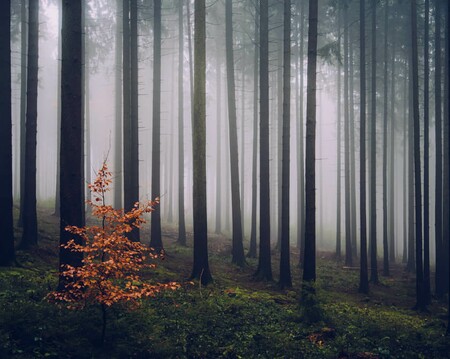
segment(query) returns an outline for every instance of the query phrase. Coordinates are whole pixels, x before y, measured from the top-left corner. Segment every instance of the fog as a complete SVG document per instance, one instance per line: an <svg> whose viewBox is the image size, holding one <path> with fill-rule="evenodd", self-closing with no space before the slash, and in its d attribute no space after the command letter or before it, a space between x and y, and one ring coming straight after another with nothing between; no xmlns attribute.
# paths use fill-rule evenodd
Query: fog
<svg viewBox="0 0 450 359"><path fill-rule="evenodd" d="M344 95L337 99L337 69L343 67L342 52L325 49L338 41L336 12L330 2L322 2L319 18L319 48L324 49L318 63L317 102L317 169L316 186L317 238L319 250L335 250L337 212L341 211L341 237L344 242L344 130L342 126L341 165L341 204L337 206L337 141L338 101L341 101L341 125L344 117ZM85 156L90 159L90 167L86 169L86 182L106 159L115 177L123 174L114 168L115 110L115 72L116 0L93 1L88 3L85 27L86 49L85 71L88 75L86 104ZM225 26L224 1L210 0L207 4L207 81L206 85L207 105L207 200L209 233L215 232L219 215L222 234L231 237L231 200L225 54ZM40 0L37 162L37 196L39 208L53 208L56 194L57 160L58 57L58 7L56 1ZM162 1L161 143L161 210L163 230L175 230L178 219L178 19L177 1ZM234 39L239 165L245 240L250 237L254 99L254 33L255 1L234 1ZM138 18L139 72L139 196L141 200L151 199L152 147L153 43L153 6L151 1L139 1ZM298 125L301 113L305 116L306 97L307 21L304 15L304 34L298 34L300 6L295 2L292 34L290 206L291 218L291 244L296 245L298 227L298 175L299 156L297 144L305 139L299 138ZM281 71L282 15L281 2L272 1L270 21L270 131L271 239L274 246L278 237L279 185L279 122L281 118L281 89L278 81ZM405 147L404 125L406 113L405 48L403 43L396 54L395 94L389 96L395 100L395 130L394 179L395 249L397 258L402 255L405 235L404 180ZM186 7L184 5L184 48L183 52L184 126L185 209L188 231L192 231L192 140L189 48ZM20 197L20 81L22 74L20 60L21 44L20 33L13 33L12 71L13 75L13 142L14 200L18 205ZM377 199L378 247L382 246L382 171L383 131L382 24L380 19L378 40L379 62L377 89ZM351 10L349 23L339 25L351 28L355 69L353 74L355 141L355 185L359 187L359 111L358 26L355 11ZM434 111L432 111L430 149L430 235L434 239L434 184L435 170ZM304 56L301 60L297 54L300 36L304 38ZM305 71L303 93L299 93L300 66ZM359 191L356 190L356 213L359 214ZM13 14L13 21L20 22L20 12ZM193 6L191 6L190 23L193 31ZM304 98L302 112L299 108L300 95ZM114 198L110 195L106 199L112 203ZM431 240L431 254L435 251ZM370 53L367 66L371 66ZM216 211L218 202L221 214Z"/></svg>

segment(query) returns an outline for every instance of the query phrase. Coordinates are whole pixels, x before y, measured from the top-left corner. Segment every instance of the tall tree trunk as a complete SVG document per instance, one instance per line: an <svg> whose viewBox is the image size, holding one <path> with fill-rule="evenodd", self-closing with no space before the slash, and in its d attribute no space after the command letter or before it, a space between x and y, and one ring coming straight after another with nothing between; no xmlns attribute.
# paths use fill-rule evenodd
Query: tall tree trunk
<svg viewBox="0 0 450 359"><path fill-rule="evenodd" d="M384 6L384 59L383 80L383 134L383 168L382 173L383 193L382 197L383 205L383 276L389 276L389 263L388 230L388 206L387 165L387 155L388 149L387 144L388 138L388 130L387 132L388 124L388 31L389 27L388 16L388 10L389 6L387 2ZM391 94L392 98L395 94Z"/></svg>
<svg viewBox="0 0 450 359"><path fill-rule="evenodd" d="M38 61L39 12L39 0L30 0L29 5L28 47L27 72L27 99L25 137L25 173L23 212L23 233L21 241L21 248L27 248L37 244L38 228L37 223L36 200L36 159L37 117Z"/></svg>
<svg viewBox="0 0 450 359"><path fill-rule="evenodd" d="M376 67L377 63L376 58L377 53L376 50L376 22L377 0L372 0L371 23L372 27L371 34L371 55L372 59L371 70L371 124L370 133L371 139L370 144L371 148L370 153L370 174L371 178L369 187L370 187L369 199L370 207L370 216L369 220L370 230L370 279L371 283L378 283L377 247L377 234L376 197L376 126Z"/></svg>
<svg viewBox="0 0 450 359"><path fill-rule="evenodd" d="M216 112L217 130L216 128L217 135L216 139L217 141L216 164L216 206L215 229L215 233L220 234L222 230L222 204L221 200L222 196L222 173L221 175L222 168L221 153L222 155L221 146L221 140L223 135L220 130L221 126L222 109L221 108L222 101L221 100L222 97L221 92L222 88L221 80L222 76L221 69L221 59L219 55L220 54L216 54L217 65L216 72L216 85L217 91Z"/></svg>
<svg viewBox="0 0 450 359"><path fill-rule="evenodd" d="M28 34L27 1L28 0L22 0L21 3L21 71L20 94L20 169L20 210L19 214L18 225L22 226L23 222L23 218L25 194L25 144L26 140L25 136L26 132L25 130L26 126L26 107L27 85L27 58L28 44L27 40ZM55 208L55 213L59 213L59 200L57 206L57 211ZM57 191L58 196L59 198L59 193Z"/></svg>
<svg viewBox="0 0 450 359"><path fill-rule="evenodd" d="M424 294L424 282L422 256L422 200L421 177L420 141L420 127L419 104L418 59L417 30L417 17L416 0L411 0L411 25L412 47L412 95L413 99L412 106L413 106L414 160L415 218L416 250L416 308L419 310L424 310L426 305Z"/></svg>
<svg viewBox="0 0 450 359"><path fill-rule="evenodd" d="M396 240L395 239L395 227L397 218L395 214L395 155L396 151L395 142L396 121L395 114L396 99L395 84L396 73L395 66L395 56L396 42L394 36L392 49L391 68L391 89L390 112L390 151L390 159L389 182L389 216L390 220L389 227L389 262L394 263L396 258L395 249Z"/></svg>
<svg viewBox="0 0 450 359"><path fill-rule="evenodd" d="M12 144L12 126L11 89L11 2L7 0L0 2L0 55L0 94L0 111L3 117L0 123L0 180L2 184L0 188L0 227L2 230L2 235L0 238L0 266L8 266L13 264L15 259L13 221L13 201Z"/></svg>
<svg viewBox="0 0 450 359"><path fill-rule="evenodd" d="M341 164L341 119L342 121L341 108L341 63L342 62L338 61L337 68L337 143L336 147L337 165L336 182L337 188L336 193L337 197L336 204L336 257L339 261L341 258L341 201ZM341 5L338 5L337 18L338 16L338 27L337 31L338 35L338 47L340 52L341 46Z"/></svg>
<svg viewBox="0 0 450 359"><path fill-rule="evenodd" d="M359 292L367 294L369 290L368 275L367 250L367 235L366 202L366 118L366 78L365 33L365 0L360 0L360 77L360 275Z"/></svg>
<svg viewBox="0 0 450 359"><path fill-rule="evenodd" d="M354 73L353 38L351 31L350 33L349 46L349 89L350 95L349 99L350 113L350 161L350 191L351 213L351 222L352 252L353 256L357 258L357 217L356 206L357 208L356 199L356 155L355 144L356 140L355 127L355 117L354 110L355 112L354 97Z"/></svg>
<svg viewBox="0 0 450 359"><path fill-rule="evenodd" d="M69 240L74 239L77 244L82 245L82 238L66 231L66 225L82 226L84 209L83 198L83 180L82 176L83 162L82 154L83 138L82 75L82 16L81 1L63 0L62 5L62 46L61 101L61 116L60 181L60 246L60 271L65 270L64 265L77 267L82 265L82 254L70 250L63 247ZM58 289L64 289L68 279L60 274Z"/></svg>
<svg viewBox="0 0 450 359"><path fill-rule="evenodd" d="M139 199L139 174L138 151L138 101L137 97L138 91L137 46L137 5L136 0L124 0L123 3L123 105L123 140L124 186L124 207L125 211L130 211ZM134 241L139 241L139 229L135 228L129 235L129 238Z"/></svg>
<svg viewBox="0 0 450 359"><path fill-rule="evenodd" d="M408 218L407 213L409 213L408 203L409 197L408 199L409 193L408 184L409 182L407 178L409 173L408 170L409 162L408 143L408 129L409 119L408 106L409 102L408 101L407 96L409 96L408 85L409 80L407 75L408 69L407 62L405 62L404 76L403 97L403 114L404 118L403 123L403 246L402 263L407 264L408 262L408 242L409 238L408 227Z"/></svg>
<svg viewBox="0 0 450 359"><path fill-rule="evenodd" d="M114 204L116 209L123 207L123 180L122 141L123 137L122 135L123 131L122 126L122 95L123 97L122 88L122 52L123 54L122 35L123 28L122 17L123 0L116 0L116 21L115 44L115 85L114 83L115 91L115 121L114 144L115 151L114 152L114 169L115 173L114 194Z"/></svg>
<svg viewBox="0 0 450 359"><path fill-rule="evenodd" d="M195 46L194 53L194 65L195 69L194 88L193 136L193 168L194 180L193 184L194 246L194 259L191 279L199 279L204 286L213 280L209 268L208 258L207 231L207 209L206 186L206 100L205 86L206 84L206 58L205 53L206 27L205 0L195 0L195 25L194 42Z"/></svg>
<svg viewBox="0 0 450 359"><path fill-rule="evenodd" d="M449 92L450 80L450 57L448 52L450 49L450 23L449 25L450 17L450 6L447 2L446 20L447 24L446 25L446 42L447 56L446 60L447 72L446 71L447 90ZM448 313L448 318L447 335L450 335L450 294L448 297L448 305L447 309ZM448 260L450 257L450 243L447 243L447 250ZM448 277L448 282L447 284L450 289L450 273L447 271ZM446 135L450 137L450 127L449 127ZM450 142L449 145L446 149L446 151L450 152ZM447 101L447 105L449 105L448 101L448 97L449 93L447 92ZM447 107L447 117L449 110ZM450 271L450 264L449 269Z"/></svg>
<svg viewBox="0 0 450 359"><path fill-rule="evenodd" d="M246 80L245 73L246 69L245 62L245 53L242 53L243 59L241 85L241 101L242 105L241 110L241 143L240 156L241 160L240 165L240 191L241 201L240 199L241 207L241 214L242 232L242 236L245 240L245 121L245 86Z"/></svg>
<svg viewBox="0 0 450 359"><path fill-rule="evenodd" d="M443 253L443 242L442 231L443 225L442 212L443 208L442 197L443 193L442 174L442 85L441 44L441 16L435 16L435 101L435 144L436 148L435 177L435 256L436 268L435 281L436 295L441 298L444 294L444 285L443 280L444 276ZM441 14L442 9L441 0L435 0L435 14Z"/></svg>
<svg viewBox="0 0 450 359"><path fill-rule="evenodd" d="M450 247L450 221L446 220L450 217L450 151L448 151L450 144L450 102L450 86L448 76L444 76L444 150L444 154L443 159L444 163L443 186L443 218L445 219L443 223L443 259L442 263L444 264L444 293L449 293L449 282L450 276L449 272L450 268L450 258L448 254ZM448 74L450 71L450 40L448 39L450 28L450 21L449 12L445 10L445 35L446 39L445 44L445 59L444 74ZM444 2L446 5L445 9L448 10L449 5L448 2Z"/></svg>
<svg viewBox="0 0 450 359"><path fill-rule="evenodd" d="M184 42L183 19L183 2L178 3L179 37L178 62L178 228L179 226L178 235L178 243L182 245L186 245L185 211L185 204L184 163L184 89L183 77L184 61Z"/></svg>
<svg viewBox="0 0 450 359"><path fill-rule="evenodd" d="M61 125L61 61L61 57L62 37L61 33L62 29L62 7L61 3L58 3L58 46L57 79L57 104L56 115L57 119L56 128L56 140L57 144L56 165L56 175L55 198L54 211L53 215L59 218L60 214L60 151L59 153L61 138L61 131L60 133Z"/></svg>
<svg viewBox="0 0 450 359"><path fill-rule="evenodd" d="M316 154L315 150L316 134L316 79L317 57L317 44L318 4L318 0L309 0L308 53L307 84L306 124L305 173L305 198L306 202L305 213L305 249L303 279L303 289L306 293L315 289L311 285L316 279L316 242L315 227L316 223L315 208L316 199L315 190L315 182L316 172L315 168Z"/></svg>
<svg viewBox="0 0 450 359"><path fill-rule="evenodd" d="M429 304L431 300L430 275L430 249L429 245L430 241L429 224L430 219L429 208L429 137L429 56L429 0L425 0L424 47L424 180L424 195L423 199L424 203L423 214L423 228L424 234L423 253L423 294L425 303Z"/></svg>
<svg viewBox="0 0 450 359"><path fill-rule="evenodd" d="M263 280L272 280L271 258L270 245L270 189L269 178L270 172L269 168L270 164L269 159L269 89L268 54L269 46L268 37L269 33L268 12L268 0L260 0L260 9L259 13L260 19L260 64L259 68L260 88L260 246L258 266L256 273L254 274L255 278Z"/></svg>
<svg viewBox="0 0 450 359"><path fill-rule="evenodd" d="M251 216L251 224L250 247L247 256L251 258L256 258L257 252L257 244L256 240L257 232L257 161L258 139L258 68L259 46L259 25L257 13L259 12L258 1L255 1L255 21L254 25L255 35L254 57L253 80L253 131L252 154L252 193Z"/></svg>
<svg viewBox="0 0 450 359"><path fill-rule="evenodd" d="M353 265L352 252L352 242L351 217L350 184L350 126L349 103L349 56L348 52L349 48L348 19L348 5L344 3L344 84L344 145L345 167L345 263L348 267Z"/></svg>
<svg viewBox="0 0 450 359"><path fill-rule="evenodd" d="M281 288L291 287L292 283L290 265L290 215L289 211L290 205L290 137L290 115L291 77L291 0L284 0L283 52L283 121L282 144L282 184L281 201L282 205L281 210L281 243L280 266L280 277L279 284Z"/></svg>
<svg viewBox="0 0 450 359"><path fill-rule="evenodd" d="M412 65L411 50L409 55L408 72L409 75L408 80L408 251L407 270L412 273L415 269L415 259L414 248L415 242L414 219L414 208L415 204L414 193L414 158L413 115L413 111L412 104L413 106L412 71Z"/></svg>
<svg viewBox="0 0 450 359"><path fill-rule="evenodd" d="M245 258L243 246L242 225L239 180L239 164L236 113L235 84L234 64L233 43L232 0L226 0L226 55L227 75L228 109L229 131L230 172L232 204L232 262L240 266L245 265Z"/></svg>
<svg viewBox="0 0 450 359"><path fill-rule="evenodd" d="M161 107L161 0L153 0L154 10L154 27L153 60L153 101L152 154L152 198L156 198L160 196L161 158L161 145L160 141L161 131L161 121L160 117ZM151 218L151 232L150 247L156 251L161 252L163 248L161 229L161 209L159 205L152 213Z"/></svg>

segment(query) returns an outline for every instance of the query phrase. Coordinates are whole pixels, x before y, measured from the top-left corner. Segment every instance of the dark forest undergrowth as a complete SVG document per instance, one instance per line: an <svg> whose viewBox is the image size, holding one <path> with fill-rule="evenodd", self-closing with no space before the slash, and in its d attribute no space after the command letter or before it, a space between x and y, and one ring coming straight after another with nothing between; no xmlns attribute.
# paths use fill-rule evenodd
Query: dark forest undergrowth
<svg viewBox="0 0 450 359"><path fill-rule="evenodd" d="M154 271L144 274L149 281L176 281L184 283L179 290L166 292L144 301L139 309L132 311L119 307L109 309L105 345L100 344L101 314L99 308L91 307L78 312L59 308L43 299L48 292L55 289L57 281L57 220L46 212L40 215L40 245L28 252L18 251L18 267L0 269L0 358L300 358L450 358L450 339L445 336L446 302L433 300L429 313L418 313L412 310L414 303L414 277L404 271L400 264L392 268L393 276L381 279L380 285L372 285L369 296L358 294L358 270L343 268L342 263L336 263L328 253L319 253L318 258L317 306L307 309L300 305L300 271L297 267L298 253L292 252L294 286L292 290L279 291L275 282L256 282L251 279L257 262L249 258L246 268L238 268L230 263L230 241L214 235L210 237L210 265L215 282L207 287L184 281L190 274L192 259L192 248L178 246L175 241L176 233L168 231L163 238L167 254ZM273 256L274 277L277 277L278 255ZM141 238L149 238L145 231Z"/></svg>

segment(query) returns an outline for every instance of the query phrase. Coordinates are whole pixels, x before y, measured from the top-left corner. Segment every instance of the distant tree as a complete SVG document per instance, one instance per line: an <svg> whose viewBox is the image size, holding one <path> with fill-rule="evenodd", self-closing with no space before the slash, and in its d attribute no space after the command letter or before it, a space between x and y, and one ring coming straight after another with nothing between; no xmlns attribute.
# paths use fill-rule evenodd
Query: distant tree
<svg viewBox="0 0 450 359"><path fill-rule="evenodd" d="M82 254L73 252L66 248L67 243L73 239L75 244L82 245L82 238L65 231L68 225L83 226L83 215L84 211L82 173L83 164L82 157L83 135L82 130L83 126L82 95L82 19L81 0L64 0L62 4L63 25L62 30L61 103L61 136L60 159L60 243L61 247L59 256L60 264L59 290L63 290L70 279L63 274L63 268L67 265L78 267L82 265Z"/></svg>
<svg viewBox="0 0 450 359"><path fill-rule="evenodd" d="M270 196L269 175L270 171L269 152L269 91L268 54L269 50L268 43L269 28L268 5L268 0L260 0L259 12L260 30L260 64L259 68L260 90L260 238L258 267L254 275L256 279L272 281L270 241Z"/></svg>
<svg viewBox="0 0 450 359"><path fill-rule="evenodd" d="M289 214L290 182L290 108L291 86L291 0L284 0L283 33L283 119L282 152L282 186L281 201L282 205L281 212L281 244L280 267L280 275L279 284L281 288L292 286L291 272L290 267L290 218Z"/></svg>
<svg viewBox="0 0 450 359"><path fill-rule="evenodd" d="M429 60L429 31L430 7L429 0L425 0L424 19L424 102L423 106L424 110L424 174L423 178L424 184L423 188L424 192L423 199L424 203L423 210L423 234L424 238L423 249L423 273L424 277L423 288L423 292L425 303L429 304L431 300L430 275L430 226L429 199L430 195L429 180L430 173L429 166L430 147L429 128L430 115L429 82L430 69Z"/></svg>
<svg viewBox="0 0 450 359"><path fill-rule="evenodd" d="M131 210L139 198L139 174L138 151L138 79L137 38L137 0L123 0L123 59L122 63L123 71L123 145L124 209L127 211ZM135 228L129 235L132 240L139 241L139 229Z"/></svg>
<svg viewBox="0 0 450 359"><path fill-rule="evenodd" d="M122 72L123 40L122 36L123 26L122 14L123 4L123 0L116 0L116 20L115 43L115 81L114 85L115 91L115 121L114 144L115 149L114 154L114 168L115 174L114 197L114 204L116 208L122 208L123 200L123 158L122 144L123 136L122 129L123 121L122 98L123 94L122 89Z"/></svg>
<svg viewBox="0 0 450 359"><path fill-rule="evenodd" d="M419 102L418 60L417 29L417 15L416 0L411 0L411 16L412 72L412 98L413 116L414 154L414 178L415 200L415 227L416 249L416 309L421 310L425 310L426 304L424 289L423 267L422 256L422 206L421 171L420 148L420 125Z"/></svg>
<svg viewBox="0 0 450 359"><path fill-rule="evenodd" d="M57 166L56 173L55 200L54 215L58 217L60 216L60 151L59 151L61 144L61 103L61 76L62 40L62 36L61 32L62 28L62 4L58 1L58 54L57 77L57 116L56 133L57 141L56 168Z"/></svg>
<svg viewBox="0 0 450 359"><path fill-rule="evenodd" d="M205 0L195 0L194 65L194 98L193 121L193 206L194 210L193 214L194 234L194 254L193 269L191 275L191 279L199 279L204 286L212 281L212 277L209 269L208 254L206 184L206 155L205 151L206 143L206 94L205 90L206 82L206 51L205 51L206 27Z"/></svg>
<svg viewBox="0 0 450 359"><path fill-rule="evenodd" d="M39 26L39 0L29 0L28 28L28 47L27 70L27 90L26 113L25 148L25 173L23 210L22 226L23 224L23 233L20 246L26 248L37 244L38 228L37 221L36 198L36 154L37 146L36 142L37 134L37 111L38 79L38 48Z"/></svg>
<svg viewBox="0 0 450 359"><path fill-rule="evenodd" d="M444 296L444 285L443 280L444 276L443 253L442 222L443 222L442 213L443 206L442 199L442 192L443 188L442 179L442 122L442 70L441 59L442 55L441 42L441 16L435 16L435 34L434 38L435 46L435 54L434 58L435 66L435 89L434 93L435 99L435 146L436 148L435 177L435 250L436 273L435 275L435 292L438 297ZM442 0L434 0L435 12L437 15L442 13Z"/></svg>
<svg viewBox="0 0 450 359"><path fill-rule="evenodd" d="M1 183L0 190L0 228L2 228L2 234L0 237L0 266L8 266L13 264L15 259L14 244L13 219L13 196L12 192L13 188L12 159L12 130L11 97L11 0L0 1L0 94L0 112L2 116L0 123L0 179Z"/></svg>
<svg viewBox="0 0 450 359"><path fill-rule="evenodd" d="M240 266L245 265L245 258L243 244L242 224L239 181L239 167L238 144L237 136L236 113L235 84L234 63L233 40L233 24L232 15L233 13L231 0L226 0L226 25L226 55L227 77L228 106L229 138L231 187L232 205L232 262Z"/></svg>
<svg viewBox="0 0 450 359"><path fill-rule="evenodd" d="M365 31L365 0L360 0L360 14L359 12L360 30L359 34L360 36L360 275L359 292L367 294L369 290L368 275L367 250L367 235L366 202L366 118L366 80Z"/></svg>
<svg viewBox="0 0 450 359"><path fill-rule="evenodd" d="M374 283L378 283L377 247L377 240L376 191L376 121L376 88L377 76L376 72L377 62L376 58L377 54L376 37L377 28L376 24L377 20L376 14L377 10L377 0L371 0L371 27L371 94L371 125L370 130L371 138L370 143L371 147L370 152L370 175L371 177L369 185L370 189L369 193L370 213L369 223L370 229L370 234L369 238L370 244L370 281Z"/></svg>
<svg viewBox="0 0 450 359"><path fill-rule="evenodd" d="M349 6L347 2L343 4L344 9L344 88L344 148L345 170L345 250L345 263L348 267L353 265L352 254L352 244L353 240L352 235L353 235L351 225L352 218L351 217L351 207L350 184L351 179L350 148L350 118L349 99L350 95L349 90L349 49L348 8Z"/></svg>
<svg viewBox="0 0 450 359"><path fill-rule="evenodd" d="M450 82L448 76L444 76L444 94L443 98L444 118L444 154L443 187L443 259L442 263L444 264L444 293L449 293L450 285L450 259L449 255L450 245L450 221L446 220L450 217L450 151L447 150L450 146ZM444 1L445 27L445 59L444 74L448 74L450 71L450 41L449 37L450 17L450 13L448 9L449 5L448 1Z"/></svg>
<svg viewBox="0 0 450 359"><path fill-rule="evenodd" d="M388 235L388 206L387 165L387 156L388 148L387 144L388 138L388 63L388 37L389 23L388 19L389 9L389 5L387 1L384 5L384 49L383 53L384 57L383 76L383 154L382 177L383 193L382 197L383 205L383 276L389 276L389 258ZM390 121L394 121L392 117ZM394 94L390 95L394 97Z"/></svg>
<svg viewBox="0 0 450 359"><path fill-rule="evenodd" d="M216 85L217 101L216 105L217 135L217 147L216 158L217 156L216 165L216 205L215 228L215 233L220 234L222 230L222 204L221 200L222 196L222 191L220 190L222 187L222 165L221 161L222 149L222 139L223 135L220 130L221 126L222 118L222 76L221 57L218 50L216 56L216 61L217 65L216 72Z"/></svg>
<svg viewBox="0 0 450 359"><path fill-rule="evenodd" d="M161 130L161 50L161 0L153 0L154 17L153 68L153 117L152 140L152 198L160 197L160 178L161 146L160 142ZM156 209L151 216L151 234L150 245L155 251L159 252L163 249L161 229L161 213L160 209Z"/></svg>
<svg viewBox="0 0 450 359"><path fill-rule="evenodd" d="M309 0L309 17L308 42L307 90L306 119L306 143L305 156L306 160L305 169L305 197L306 203L305 238L305 248L303 272L303 289L307 291L312 290L311 284L316 281L316 244L315 227L316 223L315 206L316 199L315 190L315 165L316 119L316 80L317 50L317 42L318 4L318 0Z"/></svg>
<svg viewBox="0 0 450 359"><path fill-rule="evenodd" d="M305 199L304 146L304 65L304 49L305 5L306 1L302 0L300 3L300 15L298 16L300 23L299 33L298 37L300 38L298 46L298 58L296 65L298 68L296 79L299 77L299 85L298 89L299 93L297 97L298 99L297 142L298 163L297 166L298 185L297 190L298 194L297 213L297 245L300 251L299 263L302 267L304 256L305 234ZM297 66L299 62L301 66Z"/></svg>
<svg viewBox="0 0 450 359"><path fill-rule="evenodd" d="M341 210L342 197L341 184L341 166L342 162L341 155L341 126L342 128L341 122L342 118L341 107L342 94L341 87L341 61L339 60L337 64L337 78L336 82L337 84L337 123L336 121L337 129L336 154L337 160L336 183L337 188L336 193L336 257L339 261L341 258ZM338 40L337 40L339 51L341 51L341 6L338 4L337 15L337 32Z"/></svg>
<svg viewBox="0 0 450 359"><path fill-rule="evenodd" d="M179 45L178 54L178 175L179 179L178 184L178 209L179 207L178 216L178 224L179 228L178 237L178 243L182 245L186 245L185 211L185 202L184 198L185 194L184 179L184 95L183 97L184 89L183 83L184 83L183 73L184 65L184 43L183 20L183 2L180 1L178 8Z"/></svg>
<svg viewBox="0 0 450 359"><path fill-rule="evenodd" d="M257 162L258 140L258 90L259 80L258 75L259 53L259 19L257 15L259 11L258 1L255 1L255 10L254 33L255 40L254 49L253 74L253 131L252 154L252 184L251 223L250 246L247 256L251 258L256 258L257 254L257 239L256 241L257 233Z"/></svg>
<svg viewBox="0 0 450 359"><path fill-rule="evenodd" d="M20 210L19 214L18 225L22 227L23 219L25 192L25 146L26 140L25 136L26 120L26 107L27 85L27 56L28 40L27 42L28 32L27 0L21 0L21 56L20 54L21 61L20 92ZM59 202L58 204L57 212L59 213Z"/></svg>

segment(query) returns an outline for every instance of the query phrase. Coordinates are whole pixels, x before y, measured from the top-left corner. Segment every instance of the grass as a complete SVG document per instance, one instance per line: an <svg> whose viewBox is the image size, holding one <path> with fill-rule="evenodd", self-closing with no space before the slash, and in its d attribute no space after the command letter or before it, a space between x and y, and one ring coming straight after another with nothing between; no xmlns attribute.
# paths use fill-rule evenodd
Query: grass
<svg viewBox="0 0 450 359"><path fill-rule="evenodd" d="M210 262L214 282L206 288L183 280L189 276L192 263L192 248L177 246L174 231L168 230L164 239L167 256L153 272L146 274L150 280L166 281L173 280L183 282L181 289L164 293L145 301L138 310L132 311L120 307L110 308L106 344L100 346L101 314L100 309L92 307L79 312L59 308L44 301L45 295L56 286L57 276L57 220L45 212L41 214L40 246L27 252L17 252L20 266L0 269L0 358L449 358L450 340L445 335L446 302L433 301L429 313L418 313L410 309L414 303L414 278L397 265L392 268L394 276L381 279L381 284L372 286L369 296L357 294L358 271L344 268L326 253L318 253L317 303L309 309L300 305L300 270L293 266L294 289L279 291L275 282L256 282L251 279L257 262L249 259L246 267L240 268L230 264L230 241L216 236L210 236ZM273 256L274 277L277 277L278 255ZM298 254L293 251L293 263L297 262ZM144 231L143 238L149 237Z"/></svg>

